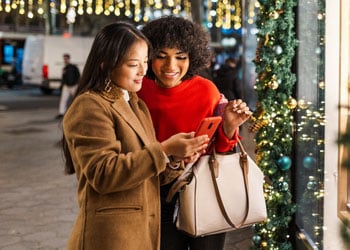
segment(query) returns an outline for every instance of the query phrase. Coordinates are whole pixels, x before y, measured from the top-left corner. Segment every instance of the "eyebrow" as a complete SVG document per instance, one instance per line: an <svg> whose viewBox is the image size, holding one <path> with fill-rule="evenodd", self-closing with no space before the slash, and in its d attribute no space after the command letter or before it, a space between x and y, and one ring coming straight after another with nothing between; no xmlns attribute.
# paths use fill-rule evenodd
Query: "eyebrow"
<svg viewBox="0 0 350 250"><path fill-rule="evenodd" d="M125 61L127 62L132 61L139 61L139 59L135 58L129 58ZM148 59L148 56L144 58L144 59Z"/></svg>
<svg viewBox="0 0 350 250"><path fill-rule="evenodd" d="M179 50L180 51L176 52L176 55L181 54L187 53L185 51ZM168 54L168 53L162 50L159 50L159 53Z"/></svg>

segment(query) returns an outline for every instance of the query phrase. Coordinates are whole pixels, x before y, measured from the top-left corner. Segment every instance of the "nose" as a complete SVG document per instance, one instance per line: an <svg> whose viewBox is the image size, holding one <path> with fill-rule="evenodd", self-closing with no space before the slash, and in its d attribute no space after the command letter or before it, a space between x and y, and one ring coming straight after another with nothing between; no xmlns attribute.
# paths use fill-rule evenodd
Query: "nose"
<svg viewBox="0 0 350 250"><path fill-rule="evenodd" d="M173 69L175 67L176 63L176 59L171 57L167 58L167 59L165 63L166 68L169 69Z"/></svg>
<svg viewBox="0 0 350 250"><path fill-rule="evenodd" d="M143 65L145 64L140 64L139 67L138 74L144 76L146 74L147 68L147 64Z"/></svg>

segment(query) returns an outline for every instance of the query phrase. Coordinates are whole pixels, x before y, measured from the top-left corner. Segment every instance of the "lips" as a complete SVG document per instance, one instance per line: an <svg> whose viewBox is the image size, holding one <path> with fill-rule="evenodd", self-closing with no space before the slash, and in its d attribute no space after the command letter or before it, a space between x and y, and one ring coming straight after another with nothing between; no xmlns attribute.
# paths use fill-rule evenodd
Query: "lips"
<svg viewBox="0 0 350 250"><path fill-rule="evenodd" d="M138 84L142 83L142 79L138 79L134 81L134 82Z"/></svg>
<svg viewBox="0 0 350 250"><path fill-rule="evenodd" d="M169 78L174 78L178 76L178 72L170 72L168 73L163 73L164 77Z"/></svg>

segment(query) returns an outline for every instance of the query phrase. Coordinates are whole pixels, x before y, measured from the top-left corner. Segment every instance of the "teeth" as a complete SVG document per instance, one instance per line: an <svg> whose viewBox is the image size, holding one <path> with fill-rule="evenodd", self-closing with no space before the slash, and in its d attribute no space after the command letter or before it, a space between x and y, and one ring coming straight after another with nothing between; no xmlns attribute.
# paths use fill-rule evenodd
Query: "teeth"
<svg viewBox="0 0 350 250"><path fill-rule="evenodd" d="M170 76L174 76L178 73L165 73L165 75Z"/></svg>

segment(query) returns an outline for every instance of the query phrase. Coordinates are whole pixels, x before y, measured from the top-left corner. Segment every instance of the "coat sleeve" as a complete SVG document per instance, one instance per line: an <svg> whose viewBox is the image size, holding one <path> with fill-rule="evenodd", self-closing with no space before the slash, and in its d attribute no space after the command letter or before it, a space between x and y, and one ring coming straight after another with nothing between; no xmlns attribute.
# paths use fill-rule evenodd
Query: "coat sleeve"
<svg viewBox="0 0 350 250"><path fill-rule="evenodd" d="M79 180L85 179L96 192L103 194L113 192L121 191L129 189L139 185L148 178L157 176L165 169L166 161L162 151L161 146L158 141L151 141L148 145L144 145L127 122L126 122L106 105L95 97L85 95L83 98L77 98L72 105L66 114L63 123L64 132L73 161L76 172Z"/></svg>

